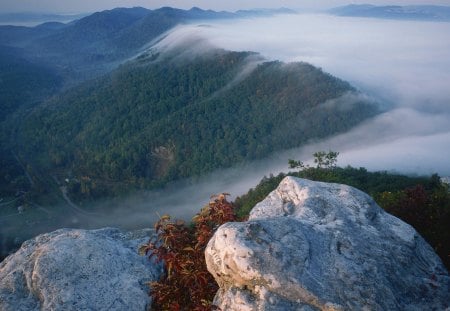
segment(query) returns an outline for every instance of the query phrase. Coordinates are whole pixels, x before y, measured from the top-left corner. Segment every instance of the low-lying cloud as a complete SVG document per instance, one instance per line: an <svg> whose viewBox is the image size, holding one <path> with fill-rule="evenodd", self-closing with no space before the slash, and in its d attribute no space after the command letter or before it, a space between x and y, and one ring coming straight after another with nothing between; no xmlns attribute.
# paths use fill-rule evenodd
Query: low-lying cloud
<svg viewBox="0 0 450 311"><path fill-rule="evenodd" d="M320 67L325 71L348 81L367 94L368 98L375 98L386 106L385 112L345 133L325 140L313 142L303 147L280 152L267 159L241 165L237 168L216 171L193 182L181 182L170 186L166 189L142 194L117 202L103 204L105 211L100 217L79 217L73 221L75 226L89 227L114 226L132 228L149 226L161 215L168 213L187 220L206 203L211 194L228 192L235 196L245 193L266 175L287 171L287 159L311 160L312 153L319 150L334 150L340 152L338 165L363 166L371 170L394 170L401 173L418 174L438 173L442 176L450 175L450 44L450 23L442 23L338 17L323 15L281 15L269 18L210 22L209 26L198 24L179 26L165 36L156 46L160 49L168 49L193 39L198 44L184 54L196 53L212 46L230 50L259 52L269 60L296 61L306 61ZM342 98L324 103L324 105L346 105L357 100L350 94L347 99ZM250 62L241 75L252 70L254 63Z"/></svg>
<svg viewBox="0 0 450 311"><path fill-rule="evenodd" d="M302 61L311 63L336 76L348 81L362 91L379 100L389 111L345 134L313 146L328 149L334 148L341 152L342 161L352 165L364 165L371 169L396 170L406 173L438 173L442 175L450 175L450 163L444 159L449 152L448 134L450 130L450 23L411 21L403 21L318 15L299 14L295 15L281 15L273 17L214 22L209 25L188 25L179 27L167 35L163 42L167 46L175 44L180 36L202 38L210 45L230 50L259 52L269 60Z"/></svg>
<svg viewBox="0 0 450 311"><path fill-rule="evenodd" d="M450 88L448 84L450 80L450 23L403 21L328 16L324 15L281 15L276 17L214 22L179 26L165 35L156 47L162 51L191 42L188 54L203 52L213 46L230 50L260 52L267 60L302 61L311 63L336 76L348 81L366 94L365 100L377 99L386 108L385 112L345 133L325 140L312 142L306 146L280 152L266 159L241 165L235 168L216 171L192 183L180 182L165 190L145 194L116 203L118 208L108 212L104 220L108 224L128 227L143 226L143 219L149 223L165 213L188 219L205 204L212 193L229 192L233 197L245 193L259 182L263 176L287 171L287 159L292 158L310 162L312 153L319 150L335 150L340 152L338 165L362 166L372 170L385 170L411 174L425 174L438 173L443 176L450 175ZM322 105L348 105L359 99L349 94L342 98L327 102Z"/></svg>

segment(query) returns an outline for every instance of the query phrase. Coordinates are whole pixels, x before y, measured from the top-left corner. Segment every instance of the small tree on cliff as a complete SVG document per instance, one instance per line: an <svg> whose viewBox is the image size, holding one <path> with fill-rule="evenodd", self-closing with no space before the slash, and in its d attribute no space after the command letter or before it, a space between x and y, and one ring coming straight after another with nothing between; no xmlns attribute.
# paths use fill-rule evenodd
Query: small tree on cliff
<svg viewBox="0 0 450 311"><path fill-rule="evenodd" d="M336 167L337 162L337 158L339 154L339 152L331 151L331 150L327 152L323 151L314 152L316 153L313 154L314 158L314 162L316 165L316 169L332 169ZM308 169L312 168L308 165L305 165L302 161L290 159L288 161L289 168L295 169L296 168L303 170L304 169Z"/></svg>
<svg viewBox="0 0 450 311"><path fill-rule="evenodd" d="M337 162L337 158L340 152L331 151L331 150L327 152L321 151L315 152L313 155L316 166L312 167L308 164L305 165L302 161L289 159L288 162L289 168L296 169L294 168L300 169L299 177L306 178L314 180L328 180L333 177Z"/></svg>

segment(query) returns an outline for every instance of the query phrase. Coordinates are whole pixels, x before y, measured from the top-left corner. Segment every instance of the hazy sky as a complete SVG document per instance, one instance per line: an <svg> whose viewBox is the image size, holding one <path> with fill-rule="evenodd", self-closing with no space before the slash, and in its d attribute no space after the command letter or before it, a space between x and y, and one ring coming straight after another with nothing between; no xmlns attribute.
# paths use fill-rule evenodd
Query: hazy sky
<svg viewBox="0 0 450 311"><path fill-rule="evenodd" d="M402 5L415 4L426 4L449 5L449 0L398 0L394 1L378 0L350 0L348 1L342 0L245 0L212 1L210 0L173 0L169 1L157 0L80 0L76 1L70 0L0 0L0 12L49 12L72 13L80 13L97 11L119 7L127 7L140 6L150 8L158 8L164 6L170 6L180 8L189 8L196 6L206 9L223 10L229 10L233 11L238 9L283 7L317 9L345 5L351 3L371 3L379 5L394 4Z"/></svg>

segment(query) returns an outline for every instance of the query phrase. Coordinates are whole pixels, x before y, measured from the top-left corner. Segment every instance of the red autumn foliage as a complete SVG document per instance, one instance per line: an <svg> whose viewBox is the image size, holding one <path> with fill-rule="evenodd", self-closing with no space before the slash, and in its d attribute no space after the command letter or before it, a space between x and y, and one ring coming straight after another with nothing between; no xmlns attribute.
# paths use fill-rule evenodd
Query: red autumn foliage
<svg viewBox="0 0 450 311"><path fill-rule="evenodd" d="M165 269L165 274L159 281L151 283L151 295L153 299L152 310L192 310L196 311L217 310L212 301L218 289L218 286L211 274L207 271L204 253L207 244L217 228L224 223L231 221L237 221L233 205L226 200L226 193L211 197L211 202L200 211L197 215L193 217L191 225L187 225L182 221L172 221L168 215L162 217L155 225L156 237L140 249L151 258L155 257L157 262L163 262Z"/></svg>

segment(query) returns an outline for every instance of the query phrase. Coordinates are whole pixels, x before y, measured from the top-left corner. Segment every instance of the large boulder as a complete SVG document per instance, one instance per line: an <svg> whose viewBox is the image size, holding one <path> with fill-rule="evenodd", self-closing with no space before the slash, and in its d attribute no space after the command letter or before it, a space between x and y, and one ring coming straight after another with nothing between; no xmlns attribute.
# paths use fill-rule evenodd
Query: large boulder
<svg viewBox="0 0 450 311"><path fill-rule="evenodd" d="M124 233L117 229L108 228L96 230L62 229L49 233L41 235L24 243L20 250L6 258L0 265L0 311L41 310L145 310L150 303L146 282L158 279L162 269L137 253L140 245L148 241L150 231L146 230Z"/></svg>
<svg viewBox="0 0 450 311"><path fill-rule="evenodd" d="M254 207L247 222L225 224L218 229L208 245L205 253L208 269L221 287L213 302L223 310L446 310L450 301L450 283L448 273L434 251L412 227L395 217L385 212L366 194L350 186L317 182L290 177L286 177L268 197Z"/></svg>

